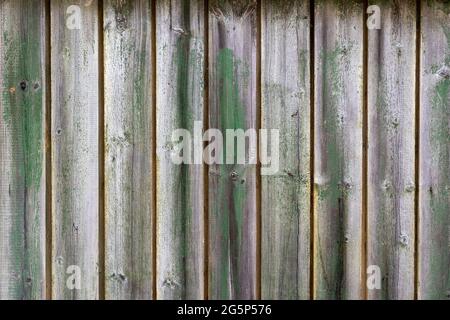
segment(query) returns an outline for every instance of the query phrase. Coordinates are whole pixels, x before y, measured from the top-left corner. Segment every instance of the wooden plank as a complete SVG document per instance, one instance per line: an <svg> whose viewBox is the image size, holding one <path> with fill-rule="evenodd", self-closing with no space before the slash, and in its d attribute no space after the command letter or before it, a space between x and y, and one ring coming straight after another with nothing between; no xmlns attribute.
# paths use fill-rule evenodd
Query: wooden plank
<svg viewBox="0 0 450 320"><path fill-rule="evenodd" d="M315 221L314 240L314 297L318 299L361 299L362 233L362 150L363 66L363 10L362 1L320 1L315 3L315 146L314 217Z"/></svg>
<svg viewBox="0 0 450 320"><path fill-rule="evenodd" d="M256 297L256 166L252 164L212 164L209 169L209 294L211 299L252 299ZM257 22L256 1L252 0L238 2L229 0L217 0L209 2L209 128L219 129L224 136L227 129L243 129L256 128L257 122L256 92L257 88L256 64Z"/></svg>
<svg viewBox="0 0 450 320"><path fill-rule="evenodd" d="M419 215L418 258L418 299L450 299L450 293L450 128L450 3L446 1L428 1L422 3L421 36L421 61L420 80L421 86L420 97L420 166Z"/></svg>
<svg viewBox="0 0 450 320"><path fill-rule="evenodd" d="M204 81L204 3L200 0L191 1L159 0L156 4L157 27L156 31L157 59L157 88L156 92L157 108L157 248L157 299L202 299L204 295L204 177L202 164L176 164L170 159L178 146L172 139L173 131L181 128L188 130L192 137L194 133L194 122L198 120L200 129L203 129Z"/></svg>
<svg viewBox="0 0 450 320"><path fill-rule="evenodd" d="M279 171L274 175L262 176L261 210L262 214L262 299L309 299L310 271L310 125L311 118L310 105L310 51L309 42L310 34L309 3L304 1L291 1L285 0L276 2L264 0L262 6L262 129L278 129L280 133L280 150L272 150L272 154L278 151L280 156Z"/></svg>
<svg viewBox="0 0 450 320"><path fill-rule="evenodd" d="M9 0L0 2L0 152L0 299L42 299L46 297L45 274L45 129L45 50L45 2L35 1L15 1Z"/></svg>
<svg viewBox="0 0 450 320"><path fill-rule="evenodd" d="M152 183L152 120L152 76L151 33L151 3L145 0L131 1L121 1L109 0L104 3L105 106L105 249L106 299L151 299L153 294L152 289L152 202L153 198Z"/></svg>
<svg viewBox="0 0 450 320"><path fill-rule="evenodd" d="M98 299L99 267L98 263L99 231L99 125L99 73L98 6L97 1L92 1L89 6L85 1L60 0L51 2L51 63L52 77L51 81L52 93L52 182L53 234L52 257L53 267L52 296L56 299ZM79 270L81 278L81 289L70 289L66 282L72 274L75 280ZM80 17L80 29L73 29L76 24L73 19ZM73 5L77 5L79 9L73 11Z"/></svg>
<svg viewBox="0 0 450 320"><path fill-rule="evenodd" d="M368 299L414 299L414 252L415 226L414 201L415 179L415 78L416 5L414 0L407 1L370 1L369 5L377 5L381 10L381 29L368 30L368 187L368 266L379 266L382 276L381 289L368 289Z"/></svg>

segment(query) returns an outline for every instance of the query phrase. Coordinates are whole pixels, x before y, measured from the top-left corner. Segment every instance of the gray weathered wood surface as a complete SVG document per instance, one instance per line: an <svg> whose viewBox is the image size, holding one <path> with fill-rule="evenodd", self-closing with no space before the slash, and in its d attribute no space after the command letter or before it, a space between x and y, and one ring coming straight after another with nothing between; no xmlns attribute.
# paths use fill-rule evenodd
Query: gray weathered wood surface
<svg viewBox="0 0 450 320"><path fill-rule="evenodd" d="M52 297L56 299L95 299L99 297L99 194L100 190L99 179L99 24L98 2L94 1L85 6L86 1L79 2L81 24L79 30L67 20L68 8L74 2L67 0L52 0L51 5L51 108L52 124L51 128L52 150L52 260ZM71 274L76 276L79 270L81 278L79 290L71 290L67 283Z"/></svg>
<svg viewBox="0 0 450 320"><path fill-rule="evenodd" d="M154 0L0 0L0 299L267 299L450 299L450 121L450 5L444 0L417 1L339 0ZM194 139L202 130L216 128L226 137L226 129L279 129L279 170L275 175L259 176L265 164L175 164L171 158L188 153L184 139L172 136L176 129L185 129ZM380 6L381 30L366 28L366 5ZM379 266L382 288L369 290L366 285L368 266ZM202 152L206 141L190 145L192 152ZM208 154L206 159L227 155L231 150ZM261 144L254 150L245 149L260 160ZM269 138L269 151L273 154L274 143Z"/></svg>
<svg viewBox="0 0 450 320"><path fill-rule="evenodd" d="M204 126L204 66L205 62L204 1L156 1L157 24L156 35L157 65L156 79L157 172L157 285L157 299L204 299L204 200L204 169L202 164L174 164L171 159L173 153L180 152L179 147L172 139L173 131L180 128L188 130L192 137L194 136L194 122L198 122L201 131ZM192 160L195 152L191 146Z"/></svg>
<svg viewBox="0 0 450 320"><path fill-rule="evenodd" d="M314 209L315 228L314 233L314 299L358 299L362 297L362 185L363 92L363 6L361 1L317 1L315 9L315 121Z"/></svg>
<svg viewBox="0 0 450 320"><path fill-rule="evenodd" d="M370 1L370 5L379 5L381 10L381 29L368 30L368 196L368 253L368 265L379 266L382 276L381 290L368 290L368 299L414 299L414 275L415 227L414 201L415 181L415 85L416 57L413 53L416 49L416 10L415 1Z"/></svg>
<svg viewBox="0 0 450 320"><path fill-rule="evenodd" d="M450 3L443 1L429 1L422 3L421 57L420 80L421 85L420 100L420 167L419 221L418 270L418 299L450 299L450 293L450 15Z"/></svg>
<svg viewBox="0 0 450 320"><path fill-rule="evenodd" d="M256 298L256 221L257 217L256 206L256 165L248 164L212 164L209 169L209 294L211 299L249 299ZM256 69L257 22L256 1L252 0L240 1L217 1L209 1L209 127L218 129L225 134L226 129L243 129L256 128L258 116L256 102L257 95L256 80L257 82Z"/></svg>
<svg viewBox="0 0 450 320"><path fill-rule="evenodd" d="M262 96L262 128L280 130L279 170L277 174L262 176L261 208L262 212L262 299L308 299L310 294L310 139L311 106L310 95L310 51L309 44L310 30L309 3L304 1L280 1L274 2L267 0L262 3Z"/></svg>
<svg viewBox="0 0 450 320"><path fill-rule="evenodd" d="M144 0L119 2L112 0L104 2L104 68L105 94L104 98L105 118L105 270L106 283L105 294L106 299L151 299L153 295L152 278L153 280L152 211L153 207L152 172L153 166L152 143L155 138L152 135L152 96L151 7L149 2Z"/></svg>
<svg viewBox="0 0 450 320"><path fill-rule="evenodd" d="M44 66L47 62L45 52L46 35L45 30L45 7L43 2L13 1L0 1L0 182L0 299L42 299L46 297L45 261L45 180L45 112L46 82Z"/></svg>

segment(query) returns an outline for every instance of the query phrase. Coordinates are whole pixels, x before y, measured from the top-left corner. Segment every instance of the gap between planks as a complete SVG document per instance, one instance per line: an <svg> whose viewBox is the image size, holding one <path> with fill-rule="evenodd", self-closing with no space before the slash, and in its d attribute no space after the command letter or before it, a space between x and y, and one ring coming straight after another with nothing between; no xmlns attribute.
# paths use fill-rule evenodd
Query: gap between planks
<svg viewBox="0 0 450 320"><path fill-rule="evenodd" d="M106 240L105 227L105 109L104 92L105 88L104 79L104 21L103 0L98 0L98 14L99 18L98 25L98 31L99 47L98 51L99 59L99 77L98 81L99 91L99 131L98 129L99 137L99 164L98 162L99 171L99 242L98 246L99 250L99 300L105 300L106 281L105 280L106 273L105 254L105 244Z"/></svg>
<svg viewBox="0 0 450 320"><path fill-rule="evenodd" d="M313 301L315 297L314 294L315 290L314 285L315 272L314 267L315 245L314 238L315 240L315 227L314 202L314 182L315 176L314 155L315 151L314 147L315 133L314 129L315 117L315 29L315 0L309 0L310 22L309 38L310 44L310 64L309 68L310 76L310 268L309 299Z"/></svg>
<svg viewBox="0 0 450 320"><path fill-rule="evenodd" d="M45 59L46 63L45 70L45 84L46 88L45 93L45 172L45 197L46 201L45 208L45 224L46 234L45 255L46 253L45 262L46 292L45 296L47 300L52 300L52 177L51 158L52 152L51 129L51 7L50 0L46 0L44 5L45 15Z"/></svg>
<svg viewBox="0 0 450 320"><path fill-rule="evenodd" d="M362 289L361 287L362 298L367 301L368 297L367 282L368 249L368 75L368 29L366 22L368 19L368 15L367 10L369 5L368 0L364 0L363 9L363 80L363 126L362 157L363 164L362 167L363 170L362 175L362 227L361 274L361 281Z"/></svg>
<svg viewBox="0 0 450 320"><path fill-rule="evenodd" d="M156 172L157 166L156 162L157 158L156 148L157 144L156 137L157 132L156 113L156 109L157 100L156 98L157 72L156 35L156 0L151 2L151 50L152 72L152 89L151 87L152 95L152 112L151 112L153 121L151 121L152 139L152 174L152 213L151 211L152 218L152 280L153 300L157 300L157 240L156 236L157 232L157 198L156 200L157 193L156 189L157 181L157 176Z"/></svg>
<svg viewBox="0 0 450 320"><path fill-rule="evenodd" d="M257 134L257 150L256 183L256 251L256 299L261 301L262 283L262 275L261 271L262 265L262 212L261 208L262 204L261 175L261 164L259 151L260 147L260 138ZM256 37L257 41L256 46L256 120L256 125L258 132L261 127L262 121L261 117L262 113L262 109L261 88L262 84L261 79L261 64L262 48L261 44L262 40L262 23L261 4L261 0L257 0L257 33Z"/></svg>
<svg viewBox="0 0 450 320"><path fill-rule="evenodd" d="M203 216L204 222L204 265L204 272L203 276L204 288L204 300L209 300L209 226L209 165L204 162L203 169L203 188L204 210ZM205 43L204 48L204 94L203 101L204 105L203 120L203 128L204 132L209 129L209 53L209 0L204 0L204 39ZM203 151L207 145L207 141L203 141Z"/></svg>
<svg viewBox="0 0 450 320"><path fill-rule="evenodd" d="M420 222L419 215L420 167L420 97L421 83L420 79L421 61L420 57L421 53L421 0L416 0L416 50L415 90L415 170L414 175L415 180L414 201L414 229L415 233L414 240L414 300L418 300L419 264L419 232Z"/></svg>

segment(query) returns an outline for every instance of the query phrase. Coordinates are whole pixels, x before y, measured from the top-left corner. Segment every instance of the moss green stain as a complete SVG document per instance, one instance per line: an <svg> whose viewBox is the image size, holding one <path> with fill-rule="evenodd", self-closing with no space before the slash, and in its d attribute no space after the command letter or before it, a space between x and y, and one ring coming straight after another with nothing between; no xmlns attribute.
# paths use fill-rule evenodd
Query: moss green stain
<svg viewBox="0 0 450 320"><path fill-rule="evenodd" d="M235 58L231 50L226 48L220 51L217 59L217 63L220 91L219 95L220 123L222 129L245 129L245 110L240 100L239 93L239 87L245 80L245 76L239 78L239 68L241 65L240 61ZM224 148L223 157L226 160L226 151ZM224 131L224 145L226 145L226 139ZM235 157L236 155L236 147L235 149Z"/></svg>
<svg viewBox="0 0 450 320"><path fill-rule="evenodd" d="M439 0L441 1L433 0L427 0L426 2L428 7L434 8L432 7L434 7L442 11L446 15L450 14L450 0Z"/></svg>
<svg viewBox="0 0 450 320"><path fill-rule="evenodd" d="M40 74L41 63L36 58L36 53L40 53L40 43L38 39L30 39L26 41L21 41L5 33L3 35L3 41L6 45L6 50L4 59L7 63L4 66L3 84L4 83L2 98L4 108L3 113L3 118L8 127L10 128L15 140L20 144L23 157L18 163L22 176L25 180L25 186L28 188L36 188L40 186L42 171L42 147L43 143L42 134L42 122L43 118L42 105L42 95ZM15 58L20 56L20 60Z"/></svg>
<svg viewBox="0 0 450 320"><path fill-rule="evenodd" d="M438 180L438 185L430 191L430 204L434 227L447 226L449 222L448 214L450 210L450 161L449 156L450 150L450 129L447 116L450 112L450 79L443 77L438 81L434 87L430 97L431 103L431 109L430 138L432 152L431 156L434 164L440 173ZM431 255L430 264L431 274L436 276L433 280L433 287L437 289L432 293L430 297L437 299L447 298L447 291L450 290L450 277L448 277L448 254L443 256L440 252L440 248L436 248L437 251ZM447 43L447 48L444 62L447 67L450 63L450 27L443 25L442 27ZM443 272L447 272L447 283L442 283ZM441 232L448 232L447 229ZM436 72L435 67L432 71ZM446 246L441 249L446 249Z"/></svg>
<svg viewBox="0 0 450 320"><path fill-rule="evenodd" d="M318 196L319 202L328 203L335 216L339 219L338 231L339 237L337 244L336 251L332 253L330 257L332 277L326 285L328 288L324 289L330 294L341 297L341 285L343 274L343 259L345 238L343 217L344 219L343 205L348 193L348 186L344 180L342 168L344 164L343 153L341 145L344 140L343 131L343 123L342 106L339 98L343 93L342 65L346 62L348 50L352 49L348 46L336 45L333 50L322 52L321 57L323 68L323 78L322 95L324 100L323 105L323 130L326 137L325 154L323 159L326 159L326 171L329 178L329 182L318 190Z"/></svg>
<svg viewBox="0 0 450 320"><path fill-rule="evenodd" d="M346 51L343 47L338 46L334 50L322 53L323 71L323 78L325 82L323 86L324 108L324 128L327 138L326 148L327 162L327 171L330 177L330 181L327 187L319 193L319 199L330 199L337 200L344 197L346 193L342 181L342 174L341 169L343 164L342 151L339 147L340 144L338 140L342 137L342 119L340 115L340 111L338 97L342 91L341 64Z"/></svg>
<svg viewBox="0 0 450 320"><path fill-rule="evenodd" d="M305 84L307 79L307 72L309 71L308 66L309 68L308 61L308 51L304 49L298 51L298 59L299 63L298 70L300 76L299 77L298 81L302 88L305 88Z"/></svg>
<svg viewBox="0 0 450 320"><path fill-rule="evenodd" d="M447 51L445 59L445 62L447 65L450 64L450 30L450 26L446 25L443 25L442 27L447 43Z"/></svg>
<svg viewBox="0 0 450 320"><path fill-rule="evenodd" d="M174 104L176 107L176 115L175 120L177 128L183 128L192 132L195 120L200 121L203 119L196 119L196 110L199 106L193 104L192 88L196 84L192 83L192 79L195 79L195 75L203 73L202 64L202 60L198 60L200 55L197 49L191 49L192 45L195 39L188 35L181 35L176 40L173 58L174 63L172 73L176 75L176 91ZM183 239L180 252L183 264L178 271L183 274L185 266L185 261L188 257L189 249L192 245L187 237L187 231L192 224L194 212L191 200L193 196L191 188L192 174L190 166L182 164L180 168L179 177L179 182L176 193L179 195L178 201L178 207L182 213L177 219L176 224L176 229ZM186 1L184 5L190 5Z"/></svg>
<svg viewBox="0 0 450 320"><path fill-rule="evenodd" d="M116 27L119 32L121 32L129 28L129 23L128 21L130 17L131 12L134 10L135 2L136 1L134 1L113 0L111 4L114 10L115 15Z"/></svg>
<svg viewBox="0 0 450 320"><path fill-rule="evenodd" d="M12 199L13 212L14 216L11 227L11 247L16 249L11 251L12 264L19 267L14 271L19 277L16 284L10 286L10 296L20 299L41 298L41 269L42 253L40 249L39 211L40 207L40 191L43 161L43 115L41 71L42 66L40 58L41 51L40 32L40 16L36 12L30 11L23 29L11 28L5 28L0 42L3 48L1 83L2 118L8 131L9 138L13 147L11 154L12 159L11 176L14 180L10 187L16 197ZM33 231L25 235L24 225ZM26 195L22 200L18 195ZM35 6L32 10L38 10Z"/></svg>
<svg viewBox="0 0 450 320"><path fill-rule="evenodd" d="M219 93L220 127L224 135L224 147L227 143L225 133L227 129L241 129L245 130L245 108L241 101L239 91L247 87L249 74L248 69L248 65L236 58L232 50L228 48L224 48L218 52L217 58L216 71L218 79ZM219 213L219 217L222 228L222 233L227 241L224 245L230 244L230 253L233 262L245 258L237 256L240 251L243 239L243 218L246 194L245 189L245 165L229 164L231 165L222 165L220 168L219 198L223 200L224 211ZM223 298L229 297L228 287L229 272L233 273L237 272L235 264L230 265L228 257L222 254L223 260L223 264L221 278L221 294ZM223 159L226 160L226 147L222 154ZM236 145L234 155L236 164ZM235 283L234 286L239 284Z"/></svg>
<svg viewBox="0 0 450 320"><path fill-rule="evenodd" d="M228 144L225 135L226 129L245 129L245 110L240 100L239 89L248 76L247 70L242 62L235 58L231 49L225 48L218 53L217 62L220 92L219 91L220 126L224 135L224 147ZM236 215L238 238L240 243L242 238L242 214L245 195L239 183L236 183L232 189L232 196L231 209ZM224 175L228 181L238 179L244 174L243 165L227 165L222 167ZM237 162L236 154L238 149L235 144L234 157L234 163ZM222 154L224 161L227 156L225 147ZM225 199L230 197L223 193ZM224 185L229 186L229 182Z"/></svg>
<svg viewBox="0 0 450 320"><path fill-rule="evenodd" d="M177 84L176 88L177 124L180 128L188 129L193 125L189 122L193 121L192 116L192 107L189 97L189 88L191 87L189 81L189 59L190 49L189 51L190 38L186 36L182 36L177 39L176 48L174 53L175 63L174 68L176 68ZM180 208L183 213L176 222L176 228L182 237L186 237L186 233L187 223L193 215L192 208L190 201L190 177L189 166L183 164L180 169L180 181L177 192L180 196ZM182 241L181 253L183 260L186 258L189 245L188 239L184 238Z"/></svg>
<svg viewBox="0 0 450 320"><path fill-rule="evenodd" d="M450 135L447 118L443 116L450 112L449 103L450 83L450 79L441 79L436 85L434 89L434 94L432 98L432 109L434 117L432 118L431 137L435 151L434 156L438 156L438 162L447 165L449 161L446 151L448 144L450 144Z"/></svg>
<svg viewBox="0 0 450 320"><path fill-rule="evenodd" d="M192 88L192 84L190 83L190 67L191 65L195 66L191 58L196 54L195 50L190 50L191 38L187 36L180 36L177 41L175 53L175 67L177 71L177 92L176 97L177 113L178 115L177 120L183 129L192 129L193 127L194 120L202 120L200 119L194 119L194 108L197 106L192 106L191 103L190 89ZM201 70L193 70L192 72L201 72Z"/></svg>

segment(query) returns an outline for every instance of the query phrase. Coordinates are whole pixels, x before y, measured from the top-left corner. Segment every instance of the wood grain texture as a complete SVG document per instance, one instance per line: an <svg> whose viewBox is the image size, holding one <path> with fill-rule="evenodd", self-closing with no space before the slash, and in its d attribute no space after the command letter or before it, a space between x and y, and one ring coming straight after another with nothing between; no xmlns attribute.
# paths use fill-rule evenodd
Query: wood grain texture
<svg viewBox="0 0 450 320"><path fill-rule="evenodd" d="M409 1L370 1L369 5L378 5L381 10L381 29L368 30L368 187L368 264L380 267L382 278L381 289L368 289L368 299L414 299L414 256L415 222L414 205L415 175L415 85L416 10L415 1Z"/></svg>
<svg viewBox="0 0 450 320"><path fill-rule="evenodd" d="M450 115L450 3L446 1L427 1L422 3L421 36L421 60L420 81L421 85L420 114L420 165L419 224L418 299L450 299Z"/></svg>
<svg viewBox="0 0 450 320"><path fill-rule="evenodd" d="M134 1L125 1L107 0L104 5L105 115L105 239L106 245L105 262L106 286L105 293L106 299L152 299L152 267L152 203L153 199L152 180L153 161L152 156L152 115L152 100L151 5L149 1L142 0Z"/></svg>
<svg viewBox="0 0 450 320"><path fill-rule="evenodd" d="M0 299L45 299L45 158L45 88L45 13L44 3L39 1L14 1L0 1L0 155Z"/></svg>
<svg viewBox="0 0 450 320"><path fill-rule="evenodd" d="M156 92L157 110L157 278L157 299L202 299L204 295L204 173L203 164L175 164L172 160L173 153L179 152L177 142L172 140L172 135L175 129L187 129L193 138L194 132L194 122L199 122L199 128L203 130L204 88L204 59L205 55L204 22L204 1L198 0L191 1L159 0L156 4L157 26L156 32L157 58L157 88Z"/></svg>
<svg viewBox="0 0 450 320"><path fill-rule="evenodd" d="M256 297L256 166L252 164L212 164L209 169L209 294L211 299L252 299ZM243 129L256 128L257 121L256 92L256 48L257 24L256 1L210 1L209 18L209 127L219 129L224 135L226 129Z"/></svg>
<svg viewBox="0 0 450 320"><path fill-rule="evenodd" d="M52 256L53 268L52 295L54 299L96 299L99 295L99 267L98 263L99 251L99 129L99 45L98 30L99 16L97 0L85 7L85 1L64 1L51 1L51 63L52 77L51 81L52 99L52 181L53 235ZM70 290L66 283L70 276L67 272L69 266L78 266L81 273L81 288ZM76 12L69 15L68 7L75 4L79 6L80 29L74 29L68 18L76 19Z"/></svg>
<svg viewBox="0 0 450 320"><path fill-rule="evenodd" d="M414 299L450 299L450 5L448 0L312 0L154 0L0 0L0 299L16 299L74 299L122 299L258 299L260 287L263 299L362 299ZM259 127L280 130L279 172L259 178L256 164L175 164L171 158L179 153L182 140L173 140L173 132L183 127L195 139L195 129L219 128L227 145L226 129L248 129ZM381 7L381 30L365 30L364 3ZM369 290L365 285L366 265L380 266L382 277L381 290ZM70 289L67 284L76 278L69 266L79 267L81 289ZM230 149L216 151L224 161ZM199 151L201 144L192 143L191 152ZM419 2L421 18L416 17Z"/></svg>
<svg viewBox="0 0 450 320"><path fill-rule="evenodd" d="M315 150L314 213L315 224L314 255L315 278L314 283L314 297L318 299L361 299L362 229L362 154L363 120L362 116L363 100L363 10L362 1L317 1L315 5L315 136L314 146Z"/></svg>
<svg viewBox="0 0 450 320"><path fill-rule="evenodd" d="M279 152L280 161L279 170L275 175L262 176L262 193L261 197L262 223L262 299L309 299L310 271L310 125L311 118L310 101L310 49L309 42L310 34L309 3L304 1L276 1L264 0L262 6L262 129L278 129L280 133L280 148L271 152Z"/></svg>

